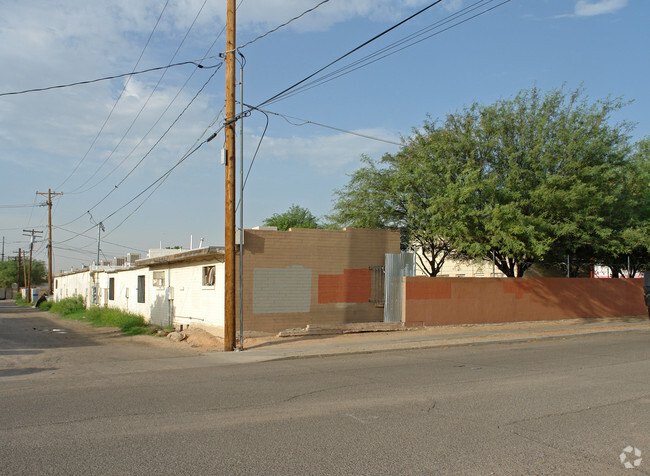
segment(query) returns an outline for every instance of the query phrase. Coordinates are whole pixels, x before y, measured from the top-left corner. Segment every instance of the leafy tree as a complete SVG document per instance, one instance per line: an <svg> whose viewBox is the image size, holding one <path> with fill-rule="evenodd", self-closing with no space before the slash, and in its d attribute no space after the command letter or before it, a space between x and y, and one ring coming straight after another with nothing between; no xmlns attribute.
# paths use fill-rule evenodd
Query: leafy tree
<svg viewBox="0 0 650 476"><path fill-rule="evenodd" d="M307 209L294 204L285 212L280 214L276 213L269 218L265 219L263 223L266 226L276 226L278 230L286 231L290 228L309 228L313 229L318 227L317 218Z"/></svg>
<svg viewBox="0 0 650 476"><path fill-rule="evenodd" d="M650 136L636 143L623 172L614 185L616 198L604 219L613 232L609 240L602 242L597 242L594 248L594 254L599 262L611 268L613 276L617 276L629 267L630 277L650 269Z"/></svg>
<svg viewBox="0 0 650 476"><path fill-rule="evenodd" d="M496 265L506 276L519 277L535 262L562 262L567 253L595 258L595 251L613 247L620 252L623 234L616 240L616 231L624 228L605 218L617 216L612 212L620 198L622 177L630 173L628 124L609 125L610 116L624 105L620 99L606 99L591 104L580 89L567 93L561 88L545 94L534 88L487 106L475 104L447 117L442 123L429 120L407 140L397 154L384 156L377 164L365 158L365 165L351 176L350 182L336 193L332 218L336 223L359 226L400 228L407 242L421 247L427 256L421 266L432 276L451 253L470 261L494 257ZM639 235L627 230L625 236L634 241ZM630 212L638 217L638 210Z"/></svg>
<svg viewBox="0 0 650 476"><path fill-rule="evenodd" d="M24 285L23 266L28 266L30 262L24 263L21 259L21 267L19 281L17 278L17 265L15 261L11 260L12 261L4 261L0 262L0 287L5 288L10 288L13 283L18 283L22 288ZM31 279L32 285L35 286L46 282L47 276L45 264L42 261L32 260Z"/></svg>

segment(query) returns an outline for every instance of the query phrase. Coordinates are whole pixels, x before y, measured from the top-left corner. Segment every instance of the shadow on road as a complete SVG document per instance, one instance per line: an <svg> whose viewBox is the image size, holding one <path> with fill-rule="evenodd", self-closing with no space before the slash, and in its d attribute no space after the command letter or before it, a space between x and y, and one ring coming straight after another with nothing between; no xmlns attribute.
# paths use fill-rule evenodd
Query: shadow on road
<svg viewBox="0 0 650 476"><path fill-rule="evenodd" d="M53 367L51 368L20 368L0 369L0 378L6 377L10 377L28 375L43 372L49 371L53 371L58 370Z"/></svg>
<svg viewBox="0 0 650 476"><path fill-rule="evenodd" d="M0 355L16 355L32 353L38 353L38 349L46 349L68 347L77 347L98 345L91 336L73 329L79 329L81 324L74 321L65 321L51 318L48 313L31 308L17 307L13 301L0 302L0 350Z"/></svg>

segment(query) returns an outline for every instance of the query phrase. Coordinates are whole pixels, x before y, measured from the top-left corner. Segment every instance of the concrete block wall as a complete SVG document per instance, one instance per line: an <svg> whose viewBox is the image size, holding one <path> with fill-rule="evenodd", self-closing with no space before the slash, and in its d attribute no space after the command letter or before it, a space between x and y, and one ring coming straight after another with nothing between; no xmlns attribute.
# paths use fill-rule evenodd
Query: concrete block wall
<svg viewBox="0 0 650 476"><path fill-rule="evenodd" d="M172 308L174 324L194 324L199 323L206 326L217 327L223 327L224 323L224 263L212 260L193 263L183 263L173 264L168 267L152 267L152 271L166 270L166 286L173 287L173 294ZM215 283L211 286L203 286L203 266L215 266ZM162 312L167 312L166 301L162 301ZM164 295L164 289L160 294Z"/></svg>
<svg viewBox="0 0 650 476"><path fill-rule="evenodd" d="M148 267L140 268L130 269L112 273L99 273L106 275L105 280L105 288L100 289L100 297L104 294L103 289L108 289L109 278L115 278L114 300L107 300L107 307L116 308L132 313L141 315L148 321L150 318L151 279ZM138 276L145 275L145 303L138 303Z"/></svg>
<svg viewBox="0 0 650 476"><path fill-rule="evenodd" d="M65 298L72 297L76 295L82 296L86 301L88 303L91 297L89 288L91 279L89 271L82 271L73 273L55 277L54 285L54 299L57 302Z"/></svg>
<svg viewBox="0 0 650 476"><path fill-rule="evenodd" d="M494 323L547 320L642 316L647 315L647 309L644 304L642 279L535 278L452 278L403 277L402 300L403 320L407 326L427 326L461 324Z"/></svg>
<svg viewBox="0 0 650 476"><path fill-rule="evenodd" d="M356 322L383 321L383 309L369 302L371 287L371 276L368 266L383 266L386 253L400 253L400 231L356 229L331 230L292 229L288 231L256 230L245 230L244 247L244 331L277 332L286 328L303 327L309 324L332 325ZM239 285L237 285L237 303L239 303Z"/></svg>

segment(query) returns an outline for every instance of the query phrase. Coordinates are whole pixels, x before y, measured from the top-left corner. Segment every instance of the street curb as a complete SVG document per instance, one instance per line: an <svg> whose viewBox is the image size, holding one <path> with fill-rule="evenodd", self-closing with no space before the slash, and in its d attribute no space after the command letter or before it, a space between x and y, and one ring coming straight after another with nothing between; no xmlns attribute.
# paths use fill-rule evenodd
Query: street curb
<svg viewBox="0 0 650 476"><path fill-rule="evenodd" d="M452 342L463 338L450 339L451 342L446 341L430 342L425 342L420 345L406 346L395 348L382 348L379 346L374 349L368 349L352 350L341 352L330 352L297 354L291 355L261 357L247 362L240 363L253 363L318 358L371 354L383 352L400 352L412 350L421 350L437 348L446 348L468 346L479 346L493 344L509 344L563 339L596 336L611 334L619 334L641 332L650 332L650 328L641 328L643 329L604 330L593 332L570 334L566 334L547 336L538 336L532 335L528 337L521 337L509 339L494 339L482 341L464 342Z"/></svg>

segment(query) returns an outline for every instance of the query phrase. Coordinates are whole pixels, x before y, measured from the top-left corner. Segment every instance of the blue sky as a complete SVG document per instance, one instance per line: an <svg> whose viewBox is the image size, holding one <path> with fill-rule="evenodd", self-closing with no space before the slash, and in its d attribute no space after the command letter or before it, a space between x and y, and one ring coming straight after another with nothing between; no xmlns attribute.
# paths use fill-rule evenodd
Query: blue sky
<svg viewBox="0 0 650 476"><path fill-rule="evenodd" d="M473 14L496 7L491 11L339 78L266 106L268 110L384 140L378 141L310 124L294 125L272 115L245 190L245 228L260 225L264 219L297 203L321 217L331 211L333 191L347 183L348 175L359 167L362 153L374 158L399 150L394 144L428 117L440 118L473 102L489 103L527 88L583 87L593 101L611 95L633 101L614 118L636 123L633 140L650 135L648 80L650 76L650 3L645 0L513 0L506 3L484 0ZM5 255L29 247L23 228L46 229L47 209L35 192L64 192L53 203L55 271L92 263L97 251L97 228L92 224L103 220L102 260L161 246L198 244L223 245L224 171L219 162L223 133L178 166L161 187L143 203L149 192L124 206L174 165L198 139L216 131L223 120L225 67L218 71L169 131L165 132L215 71L184 66L141 75L56 90L0 97L0 234L5 237ZM157 0L92 2L71 0L5 0L0 7L0 93L81 81L216 55L225 49L225 0ZM430 3L418 0L331 0L301 18L241 49L246 58L244 102L257 105ZM238 8L237 43L244 44L318 4L318 0L243 0ZM469 0L445 0L323 73L351 63L476 3ZM247 169L267 121L256 111L244 120L244 163ZM47 252L43 243L35 244L36 258L46 260ZM202 61L206 66L220 63L216 58Z"/></svg>

